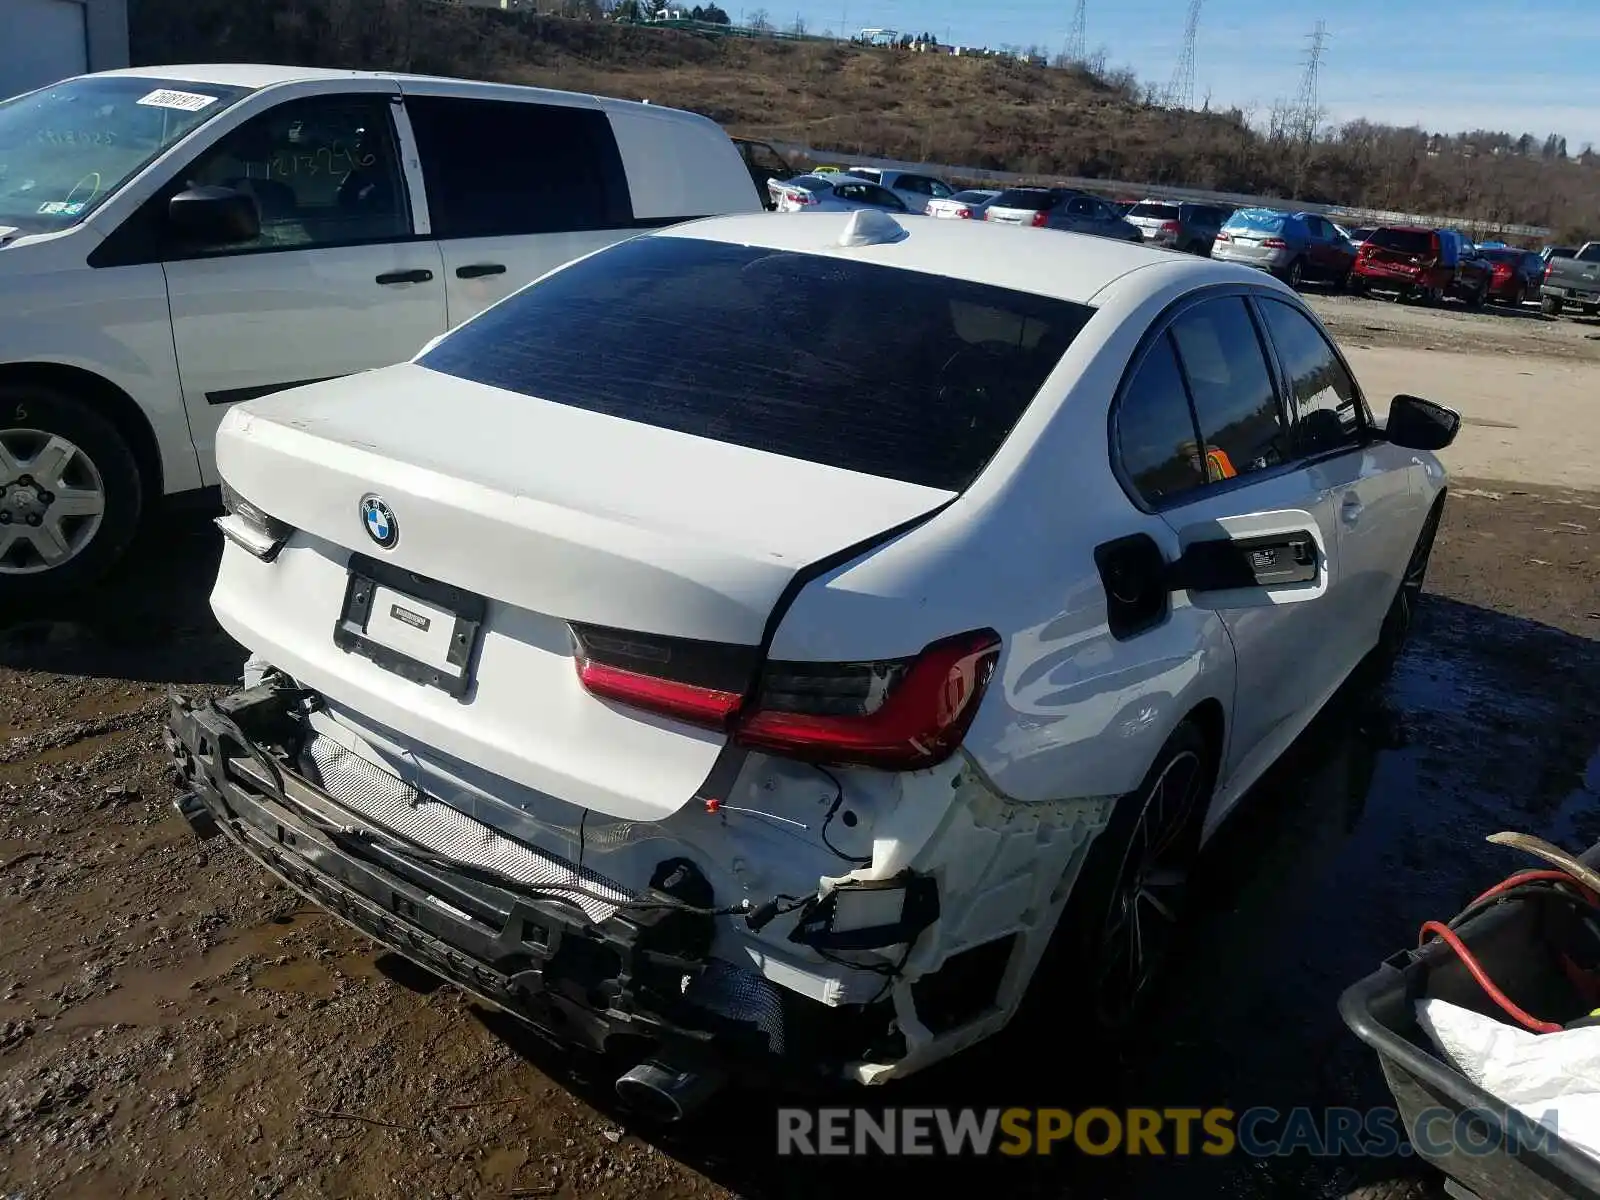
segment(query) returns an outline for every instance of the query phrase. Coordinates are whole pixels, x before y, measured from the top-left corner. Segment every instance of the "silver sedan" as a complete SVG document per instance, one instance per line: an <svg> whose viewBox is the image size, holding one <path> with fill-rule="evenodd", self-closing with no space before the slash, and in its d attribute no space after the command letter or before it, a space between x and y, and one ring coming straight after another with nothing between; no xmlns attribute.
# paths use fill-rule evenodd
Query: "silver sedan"
<svg viewBox="0 0 1600 1200"><path fill-rule="evenodd" d="M785 181L769 180L767 186L778 212L844 212L868 209L906 215L910 210L906 203L892 191L870 181L846 174L831 174L826 177L813 174L799 176Z"/></svg>

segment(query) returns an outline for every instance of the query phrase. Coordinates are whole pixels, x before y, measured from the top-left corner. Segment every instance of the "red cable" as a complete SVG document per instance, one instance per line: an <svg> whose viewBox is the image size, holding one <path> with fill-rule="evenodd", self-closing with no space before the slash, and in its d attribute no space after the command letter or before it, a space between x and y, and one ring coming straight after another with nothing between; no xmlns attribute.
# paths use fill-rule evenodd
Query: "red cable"
<svg viewBox="0 0 1600 1200"><path fill-rule="evenodd" d="M1422 925L1420 940L1425 943L1430 932L1440 938L1452 949L1475 980L1491 999L1506 1013L1524 1027L1539 1033L1562 1032L1562 1026L1533 1017L1508 998L1495 984L1456 933L1443 923L1429 920ZM1563 872L1563 878L1571 879Z"/></svg>

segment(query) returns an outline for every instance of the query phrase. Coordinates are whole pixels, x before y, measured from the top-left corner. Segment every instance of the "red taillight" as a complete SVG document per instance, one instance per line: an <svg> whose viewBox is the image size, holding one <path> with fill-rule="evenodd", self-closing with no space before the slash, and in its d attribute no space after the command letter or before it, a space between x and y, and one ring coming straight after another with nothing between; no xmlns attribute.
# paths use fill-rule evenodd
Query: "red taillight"
<svg viewBox="0 0 1600 1200"><path fill-rule="evenodd" d="M912 659L842 663L768 662L746 702L757 649L573 625L579 681L594 695L701 726L729 731L739 743L779 755L811 761L905 770L934 766L954 753L968 729L999 656L1001 639L987 629L934 642Z"/></svg>
<svg viewBox="0 0 1600 1200"><path fill-rule="evenodd" d="M957 217L961 219L971 219L973 215L971 210L965 207L960 207L956 212Z"/></svg>
<svg viewBox="0 0 1600 1200"><path fill-rule="evenodd" d="M743 698L741 693L692 685L646 675L581 658L578 662L579 679L592 694L697 724L725 728L739 707Z"/></svg>
<svg viewBox="0 0 1600 1200"><path fill-rule="evenodd" d="M1544 267L1543 280L1547 280L1554 269L1557 261L1553 259Z"/></svg>
<svg viewBox="0 0 1600 1200"><path fill-rule="evenodd" d="M1231 242L1231 236L1225 232L1219 232L1214 239L1215 242L1224 243Z"/></svg>
<svg viewBox="0 0 1600 1200"><path fill-rule="evenodd" d="M1159 228L1161 232L1166 233L1176 234L1181 232L1181 223L1175 220L1170 220L1162 223Z"/></svg>
<svg viewBox="0 0 1600 1200"><path fill-rule="evenodd" d="M1265 240L1261 243L1262 247L1270 249L1287 249L1288 247L1286 240L1278 238L1271 238Z"/></svg>
<svg viewBox="0 0 1600 1200"><path fill-rule="evenodd" d="M1034 213L1030 223L1034 227L1042 227L1046 225L1048 217L1046 211L1038 211Z"/></svg>
<svg viewBox="0 0 1600 1200"><path fill-rule="evenodd" d="M859 679L862 668L876 671L877 679L894 672L881 701L871 710L828 712L817 709L848 707L818 685L817 668L806 665L806 687L773 697L774 681L781 688L785 670L799 664L775 664L766 672L765 699L736 725L734 736L740 743L784 756L831 763L851 763L896 770L920 769L938 764L955 751L969 727L999 656L1001 641L995 632L984 630L933 643L908 663L822 666L821 671L839 670L838 681Z"/></svg>

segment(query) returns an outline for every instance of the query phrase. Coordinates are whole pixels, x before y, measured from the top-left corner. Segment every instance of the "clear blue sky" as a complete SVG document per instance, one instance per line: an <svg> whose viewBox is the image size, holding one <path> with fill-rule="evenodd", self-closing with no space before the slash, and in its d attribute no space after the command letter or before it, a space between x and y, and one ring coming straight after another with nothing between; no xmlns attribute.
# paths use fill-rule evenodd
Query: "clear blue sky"
<svg viewBox="0 0 1600 1200"><path fill-rule="evenodd" d="M1323 61L1320 96L1330 120L1360 117L1448 132L1477 128L1564 135L1575 155L1586 141L1600 149L1600 0L1207 0L1196 40L1196 103L1210 91L1213 106L1254 108L1259 121L1277 99L1297 96L1312 29L1324 19L1330 35ZM1071 23L1075 0L739 0L735 6L722 1L735 19L765 6L774 26L787 27L800 14L813 32L879 27L918 32L969 45L1039 44L1053 54L1061 50ZM1189 0L1087 0L1087 45L1105 48L1111 65L1130 65L1144 78L1167 84L1178 58Z"/></svg>

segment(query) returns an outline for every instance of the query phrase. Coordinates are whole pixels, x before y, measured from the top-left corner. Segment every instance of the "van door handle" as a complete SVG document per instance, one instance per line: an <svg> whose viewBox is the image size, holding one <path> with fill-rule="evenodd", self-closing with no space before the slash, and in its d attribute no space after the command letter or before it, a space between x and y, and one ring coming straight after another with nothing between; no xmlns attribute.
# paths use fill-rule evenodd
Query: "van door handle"
<svg viewBox="0 0 1600 1200"><path fill-rule="evenodd" d="M411 283L424 283L433 280L433 271L426 269L415 269L385 273L376 276L376 282L382 286Z"/></svg>
<svg viewBox="0 0 1600 1200"><path fill-rule="evenodd" d="M489 276L504 274L507 268L504 264L491 263L465 265L457 268L455 272L456 277L462 279L471 279Z"/></svg>
<svg viewBox="0 0 1600 1200"><path fill-rule="evenodd" d="M1353 525L1358 522L1364 509L1362 502L1355 495L1346 495L1340 506L1340 514L1345 523Z"/></svg>

